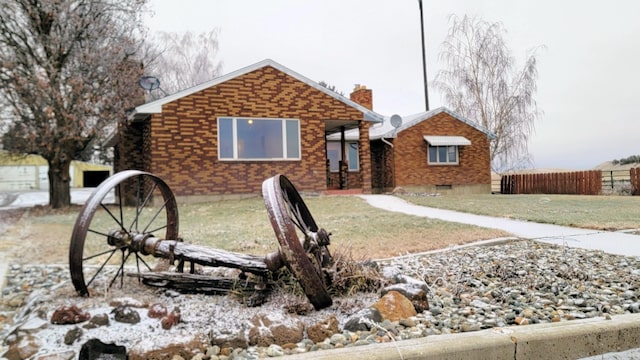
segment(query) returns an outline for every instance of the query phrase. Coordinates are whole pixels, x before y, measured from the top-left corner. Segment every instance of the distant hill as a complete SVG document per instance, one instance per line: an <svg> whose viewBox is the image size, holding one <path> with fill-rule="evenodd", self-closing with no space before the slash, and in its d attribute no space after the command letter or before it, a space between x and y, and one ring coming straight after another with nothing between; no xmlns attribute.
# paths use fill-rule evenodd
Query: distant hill
<svg viewBox="0 0 640 360"><path fill-rule="evenodd" d="M631 163L620 165L622 164L616 164L614 165L612 161L608 161L600 164L593 168L596 170L627 170L632 168L636 168L640 167L640 163L636 162L637 163Z"/></svg>

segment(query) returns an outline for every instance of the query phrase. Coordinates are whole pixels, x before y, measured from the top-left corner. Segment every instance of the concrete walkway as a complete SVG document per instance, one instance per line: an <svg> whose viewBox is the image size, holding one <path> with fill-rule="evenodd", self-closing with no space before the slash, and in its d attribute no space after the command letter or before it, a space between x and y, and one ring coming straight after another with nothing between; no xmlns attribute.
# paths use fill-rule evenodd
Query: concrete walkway
<svg viewBox="0 0 640 360"><path fill-rule="evenodd" d="M640 235L635 235L618 232L601 231L546 224L542 224L525 221L464 213L455 211L432 208L414 205L395 196L387 195L359 195L371 205L380 209L412 215L461 223L502 230L510 233L517 237L555 244L594 250L600 250L613 254L633 256L640 256Z"/></svg>

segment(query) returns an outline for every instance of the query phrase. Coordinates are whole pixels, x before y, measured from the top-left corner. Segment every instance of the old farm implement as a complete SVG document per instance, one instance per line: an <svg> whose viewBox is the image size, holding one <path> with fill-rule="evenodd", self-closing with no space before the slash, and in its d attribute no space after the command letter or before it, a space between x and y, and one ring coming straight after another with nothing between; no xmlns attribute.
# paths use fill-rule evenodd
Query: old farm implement
<svg viewBox="0 0 640 360"><path fill-rule="evenodd" d="M269 218L279 245L278 250L264 256L231 252L184 242L179 236L179 220L176 200L168 185L160 178L150 173L134 170L127 170L115 174L103 182L93 193L86 202L77 218L71 238L69 257L70 272L73 284L79 295L88 296L97 287L110 287L118 283L123 286L125 274L156 284L183 284L182 286L202 286L225 290L242 281L256 289L264 288L273 273L284 267L289 269L314 307L319 309L332 305L332 300L327 290L326 277L323 268L331 262L329 233L318 227L303 200L291 182L284 175L277 175L264 181L262 185L262 193ZM205 267L222 267L240 270L238 279L214 278L197 274L194 269L196 264ZM158 271L162 264L168 264L172 271ZM245 279L247 273L256 275L252 283ZM150 256L159 263L155 266L144 258ZM185 272L185 264L189 265L189 271Z"/></svg>

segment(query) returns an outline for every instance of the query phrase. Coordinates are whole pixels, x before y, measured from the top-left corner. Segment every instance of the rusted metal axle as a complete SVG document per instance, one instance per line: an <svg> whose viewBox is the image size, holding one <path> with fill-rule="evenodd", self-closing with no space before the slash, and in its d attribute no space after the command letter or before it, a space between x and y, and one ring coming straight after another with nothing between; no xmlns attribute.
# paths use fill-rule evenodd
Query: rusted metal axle
<svg viewBox="0 0 640 360"><path fill-rule="evenodd" d="M280 251L275 251L264 256L233 252L187 243L177 240L170 240L158 238L148 234L134 234L119 230L112 230L107 239L109 245L122 248L126 247L133 251L137 251L144 255L149 255L159 258L168 259L172 264L175 260L187 261L204 266L234 268L257 275L264 276L276 271L285 266L284 260ZM328 245L328 235L323 228L317 233L308 233L302 245L306 244L310 248Z"/></svg>

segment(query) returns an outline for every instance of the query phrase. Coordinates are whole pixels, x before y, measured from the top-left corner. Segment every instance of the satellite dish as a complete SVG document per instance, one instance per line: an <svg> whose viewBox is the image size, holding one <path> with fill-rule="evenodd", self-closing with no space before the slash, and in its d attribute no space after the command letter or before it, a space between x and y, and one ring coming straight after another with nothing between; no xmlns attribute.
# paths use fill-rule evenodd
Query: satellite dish
<svg viewBox="0 0 640 360"><path fill-rule="evenodd" d="M390 123L393 127L397 129L398 128L402 125L402 119L400 115L395 114L390 117Z"/></svg>
<svg viewBox="0 0 640 360"><path fill-rule="evenodd" d="M153 76L142 76L139 81L139 85L144 89L148 91L151 91L159 88L160 86L160 80L157 78Z"/></svg>

